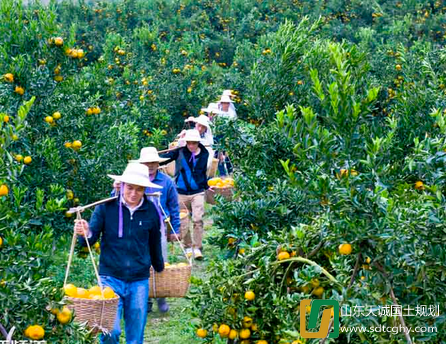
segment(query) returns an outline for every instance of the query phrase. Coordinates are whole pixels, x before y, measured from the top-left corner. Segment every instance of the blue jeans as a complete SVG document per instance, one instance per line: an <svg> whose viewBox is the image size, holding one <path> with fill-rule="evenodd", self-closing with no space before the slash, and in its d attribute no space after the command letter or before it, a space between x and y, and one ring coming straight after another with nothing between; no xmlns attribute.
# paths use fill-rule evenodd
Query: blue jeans
<svg viewBox="0 0 446 344"><path fill-rule="evenodd" d="M119 344L119 339L121 332L120 321L124 314L126 341L127 344L143 344L145 326L147 321L147 309L149 290L149 283L148 279L130 282L128 282L109 276L100 275L101 281L104 287L107 286L111 287L120 298L118 308L117 315L113 329L109 335L101 335L100 343L105 344Z"/></svg>

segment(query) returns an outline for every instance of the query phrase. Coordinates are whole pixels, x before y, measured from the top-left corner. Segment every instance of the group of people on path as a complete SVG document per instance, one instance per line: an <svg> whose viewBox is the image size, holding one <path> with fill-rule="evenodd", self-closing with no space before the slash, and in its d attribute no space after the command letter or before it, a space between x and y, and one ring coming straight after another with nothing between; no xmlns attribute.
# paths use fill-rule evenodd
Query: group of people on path
<svg viewBox="0 0 446 344"><path fill-rule="evenodd" d="M144 330L147 320L147 314L152 308L152 303L149 297L149 288L150 266L157 272L162 272L167 261L167 241L182 240L187 256L203 260L203 221L205 197L205 191L213 188L208 186L207 172L214 156L213 146L214 141L210 124L215 115L235 120L236 114L232 99L233 93L226 89L218 103L211 103L201 111L209 115L201 115L196 118L189 118L185 122L195 124L195 128L182 131L179 135L178 148L170 151L163 155L159 155L155 147L146 147L141 150L139 159L130 161L122 175L108 175L114 180L112 196L118 196L96 207L89 222L76 219L74 227L80 246L92 245L100 239L101 253L99 263L99 272L102 285L111 287L120 298L114 328L108 335L101 335L101 343L118 344L121 331L120 321L124 316L126 339L127 344L143 344ZM159 170L160 166L165 165L175 160L175 169L174 180ZM193 234L190 230L189 216L180 221L180 209L184 209L192 215ZM162 312L166 312L170 309L165 299L157 299L158 309Z"/></svg>

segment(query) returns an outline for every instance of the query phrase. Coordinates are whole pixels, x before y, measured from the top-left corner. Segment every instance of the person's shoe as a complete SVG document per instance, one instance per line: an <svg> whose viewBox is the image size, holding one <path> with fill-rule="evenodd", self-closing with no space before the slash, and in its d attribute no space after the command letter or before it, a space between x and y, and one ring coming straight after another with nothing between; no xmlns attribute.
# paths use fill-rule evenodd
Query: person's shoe
<svg viewBox="0 0 446 344"><path fill-rule="evenodd" d="M186 248L185 250L187 258L191 258L193 253L193 252L192 248Z"/></svg>
<svg viewBox="0 0 446 344"><path fill-rule="evenodd" d="M148 304L147 313L151 313L152 311L153 303L152 299L149 299Z"/></svg>
<svg viewBox="0 0 446 344"><path fill-rule="evenodd" d="M162 313L165 313L169 311L169 306L165 298L158 298L157 301L158 306L158 310Z"/></svg>
<svg viewBox="0 0 446 344"><path fill-rule="evenodd" d="M196 248L193 249L194 257L197 260L202 260L203 258L202 251L201 253L200 249Z"/></svg>

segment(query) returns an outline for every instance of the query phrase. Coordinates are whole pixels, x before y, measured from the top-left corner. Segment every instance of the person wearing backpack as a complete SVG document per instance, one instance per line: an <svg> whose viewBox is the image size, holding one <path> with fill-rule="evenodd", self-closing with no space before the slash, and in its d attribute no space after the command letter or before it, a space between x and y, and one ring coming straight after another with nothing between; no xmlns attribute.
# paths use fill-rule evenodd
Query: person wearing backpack
<svg viewBox="0 0 446 344"><path fill-rule="evenodd" d="M189 216L182 220L180 231L183 243L186 248L186 253L189 257L193 255L197 259L203 259L202 249L203 223L205 196L205 191L210 188L207 183L207 169L209 154L208 150L200 143L201 139L200 134L197 129L188 129L182 139L186 142L185 146L160 156L168 159L160 164L162 165L175 161L176 163L174 178L179 197L180 207L185 208L192 214L193 228L193 239L191 235Z"/></svg>

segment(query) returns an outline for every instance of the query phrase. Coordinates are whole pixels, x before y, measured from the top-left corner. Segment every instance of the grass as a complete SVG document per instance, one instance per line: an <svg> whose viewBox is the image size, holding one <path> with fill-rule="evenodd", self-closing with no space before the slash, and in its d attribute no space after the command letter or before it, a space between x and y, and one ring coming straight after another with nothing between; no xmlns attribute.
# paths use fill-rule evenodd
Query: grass
<svg viewBox="0 0 446 344"><path fill-rule="evenodd" d="M192 324L192 320L190 311L191 303L187 298L172 298L167 300L171 309L166 314L162 314L157 311L156 301L153 308L155 310L149 314L145 334L144 344L196 344L204 342L195 335L195 330ZM216 233L216 229L212 226L212 222L208 216L205 220L205 226L204 245L205 249L203 261L195 261L192 271L193 276L201 278L206 278L206 267L210 259L218 255L218 249L205 240Z"/></svg>

